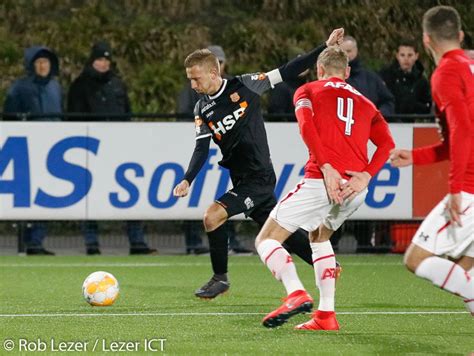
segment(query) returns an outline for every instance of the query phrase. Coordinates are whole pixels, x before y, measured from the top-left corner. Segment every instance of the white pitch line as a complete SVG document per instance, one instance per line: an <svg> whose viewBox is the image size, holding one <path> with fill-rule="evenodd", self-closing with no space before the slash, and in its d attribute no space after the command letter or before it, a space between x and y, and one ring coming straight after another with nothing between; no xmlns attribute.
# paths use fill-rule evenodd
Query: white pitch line
<svg viewBox="0 0 474 356"><path fill-rule="evenodd" d="M32 317L94 317L117 316L137 316L141 317L146 316L223 316L256 316L265 315L265 313L247 312L231 313L233 312L216 312L212 313L208 312L203 312L201 313L197 312L195 313L61 313L43 314L39 313L33 314L0 314L0 318ZM466 311L371 311L351 312L345 311L347 312L338 312L338 315L444 315L465 314L469 313Z"/></svg>
<svg viewBox="0 0 474 356"><path fill-rule="evenodd" d="M53 267L62 268L68 267L75 268L100 267L118 267L122 268L151 267L190 267L209 266L209 262L184 263L180 262L164 263L106 263L96 262L98 263L89 262L87 263L35 263L22 263L16 264L0 263L0 267L11 268L49 268ZM371 262L367 263L343 263L342 266L401 266L404 264L395 262L391 263L376 263ZM260 266L264 264L259 263L240 263L236 264L230 263L230 265L243 266Z"/></svg>

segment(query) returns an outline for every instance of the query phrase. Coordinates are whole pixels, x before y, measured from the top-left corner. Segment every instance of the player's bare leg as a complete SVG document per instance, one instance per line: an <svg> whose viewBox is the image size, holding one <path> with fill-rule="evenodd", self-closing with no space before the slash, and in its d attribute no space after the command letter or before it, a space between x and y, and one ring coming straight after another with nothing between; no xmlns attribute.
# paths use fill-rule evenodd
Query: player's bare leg
<svg viewBox="0 0 474 356"><path fill-rule="evenodd" d="M281 244L291 235L291 232L283 228L271 218L268 218L257 237L255 243L259 255L262 261L270 270L277 280L282 282L287 292L287 296L284 303L278 308L265 316L262 322L265 327L276 327L285 323L290 317L300 313L309 312L313 304L313 300L307 293L298 277L295 266L290 255Z"/></svg>
<svg viewBox="0 0 474 356"><path fill-rule="evenodd" d="M320 292L320 298L318 310L313 313L313 318L307 322L296 326L295 329L306 330L331 330L335 331L339 330L339 325L335 315L335 309L334 305L335 295L336 273L336 264L335 255L330 242L330 238L334 232L322 223L318 229L310 233L310 244L313 251L313 264L315 272L315 276L316 284Z"/></svg>
<svg viewBox="0 0 474 356"><path fill-rule="evenodd" d="M225 209L219 204L214 202L207 209L204 215L203 222L206 232L210 232L215 230L226 222L228 218L228 215Z"/></svg>
<svg viewBox="0 0 474 356"><path fill-rule="evenodd" d="M206 299L210 299L214 298L220 294L224 293L229 289L230 285L227 275L228 255L228 237L224 224L229 216L226 211L221 205L214 203L209 206L204 215L203 223L209 240L211 262L214 274L209 281L195 292L195 296Z"/></svg>
<svg viewBox="0 0 474 356"><path fill-rule="evenodd" d="M455 263L459 265L465 270L468 272L472 271L472 270L474 266L474 258L469 256L462 256L462 257L454 261Z"/></svg>
<svg viewBox="0 0 474 356"><path fill-rule="evenodd" d="M408 269L419 277L427 279L440 288L462 297L466 306L474 317L474 278L471 277L468 271L472 266L473 258L466 256L460 259L461 264L437 256L412 243L407 250L405 254L404 262Z"/></svg>

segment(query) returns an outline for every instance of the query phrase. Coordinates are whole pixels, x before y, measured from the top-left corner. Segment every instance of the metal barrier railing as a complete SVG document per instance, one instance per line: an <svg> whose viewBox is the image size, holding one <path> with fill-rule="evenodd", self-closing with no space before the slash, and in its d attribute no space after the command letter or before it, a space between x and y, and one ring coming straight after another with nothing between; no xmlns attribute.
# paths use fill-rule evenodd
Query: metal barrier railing
<svg viewBox="0 0 474 356"><path fill-rule="evenodd" d="M335 234L331 239L335 250L340 253L401 253L405 250L419 225L421 221L405 220L348 220ZM157 248L164 253L184 253L186 249L185 238L181 221L144 221L145 237L150 247ZM85 245L81 230L81 223L77 221L48 221L48 232L44 244L45 248L64 253L84 253ZM0 226L0 254L25 253L25 246L22 238L31 227L28 222L1 221ZM123 225L108 221L99 221L100 230L99 237L101 248L105 251L125 251L128 246L128 241ZM254 250L254 239L258 233L258 226L250 220L236 222L236 235L242 246L250 250ZM203 229L200 230L202 239L206 244L206 236Z"/></svg>

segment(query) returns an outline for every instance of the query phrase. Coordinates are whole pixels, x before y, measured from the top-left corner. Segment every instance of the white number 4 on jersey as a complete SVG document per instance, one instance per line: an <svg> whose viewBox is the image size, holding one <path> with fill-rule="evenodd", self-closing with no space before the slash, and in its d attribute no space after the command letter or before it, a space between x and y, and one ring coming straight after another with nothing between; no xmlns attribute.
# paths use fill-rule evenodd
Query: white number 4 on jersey
<svg viewBox="0 0 474 356"><path fill-rule="evenodd" d="M345 122L345 135L349 136L351 135L352 125L354 124L353 115L353 99L351 98L346 98L347 102L347 104L345 104L345 99L338 96L337 101L337 114L338 118L344 122Z"/></svg>

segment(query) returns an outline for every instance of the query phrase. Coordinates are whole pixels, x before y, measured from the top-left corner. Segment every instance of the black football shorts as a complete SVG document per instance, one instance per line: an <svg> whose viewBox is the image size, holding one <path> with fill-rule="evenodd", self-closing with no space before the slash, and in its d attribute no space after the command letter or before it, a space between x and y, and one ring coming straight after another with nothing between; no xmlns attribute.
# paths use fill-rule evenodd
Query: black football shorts
<svg viewBox="0 0 474 356"><path fill-rule="evenodd" d="M227 212L229 217L242 213L244 213L246 217L250 217L260 225L264 223L273 208L277 202L274 192L276 181L274 170L262 175L249 175L245 177L232 177L233 188L224 194L215 201L224 207Z"/></svg>

